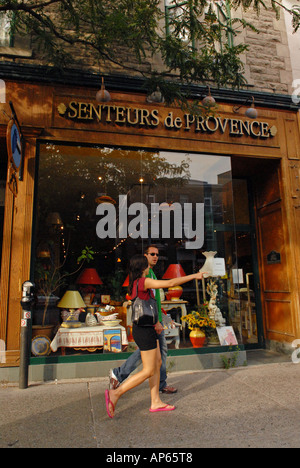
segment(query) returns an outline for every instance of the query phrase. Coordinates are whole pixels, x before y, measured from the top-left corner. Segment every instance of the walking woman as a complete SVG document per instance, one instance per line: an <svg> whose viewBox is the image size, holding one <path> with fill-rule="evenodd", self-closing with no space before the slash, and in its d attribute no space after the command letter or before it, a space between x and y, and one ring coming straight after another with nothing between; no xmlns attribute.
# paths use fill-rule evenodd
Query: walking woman
<svg viewBox="0 0 300 468"><path fill-rule="evenodd" d="M149 378L151 405L149 411L153 412L173 411L175 406L167 404L161 401L159 391L161 359L158 335L162 332L163 328L159 321L153 325L153 321L151 318L143 317L143 321L134 322L132 331L134 340L141 352L141 355L143 367L141 371L125 380L117 389L106 390L105 395L107 413L110 418L114 417L116 405L120 397L130 390L136 387ZM204 273L197 273L183 277L166 280L155 280L151 278L146 278L149 269L147 258L143 255L136 255L130 260L129 283L129 291L133 300L136 296L136 291L139 298L148 301L150 297L155 298L151 289L167 288L181 285L195 279L201 280Z"/></svg>

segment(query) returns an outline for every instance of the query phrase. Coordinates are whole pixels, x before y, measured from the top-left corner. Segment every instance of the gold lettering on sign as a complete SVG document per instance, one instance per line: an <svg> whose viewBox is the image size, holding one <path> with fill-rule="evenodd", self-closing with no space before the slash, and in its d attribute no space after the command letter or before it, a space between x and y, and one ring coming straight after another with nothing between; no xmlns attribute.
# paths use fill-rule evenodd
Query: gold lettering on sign
<svg viewBox="0 0 300 468"><path fill-rule="evenodd" d="M250 122L248 121L240 121L241 127L240 126L241 130L241 134L245 134L249 136L250 136Z"/></svg>
<svg viewBox="0 0 300 468"><path fill-rule="evenodd" d="M139 120L139 118L138 109L134 109L128 108L127 111L127 120L130 125L137 125ZM132 119L132 114L134 115L133 120Z"/></svg>
<svg viewBox="0 0 300 468"><path fill-rule="evenodd" d="M159 117L159 113L157 109L153 109L155 110L152 110L151 114L152 120L152 126L158 126L160 122Z"/></svg>
<svg viewBox="0 0 300 468"><path fill-rule="evenodd" d="M150 112L146 109L141 109L141 117L140 122L139 124L143 126L146 125L151 126L151 125L148 119L150 116Z"/></svg>
<svg viewBox="0 0 300 468"><path fill-rule="evenodd" d="M219 126L219 122L217 118L213 117L209 117L206 121L206 126L209 131L214 133L215 132L217 131Z"/></svg>
<svg viewBox="0 0 300 468"><path fill-rule="evenodd" d="M200 131L205 132L207 131L205 127L204 126L205 122L203 117L197 117L196 122L196 126L195 131Z"/></svg>
<svg viewBox="0 0 300 468"><path fill-rule="evenodd" d="M125 109L126 108L117 106L115 109L116 109L116 116L115 123L126 123L126 119L124 115L125 111Z"/></svg>
<svg viewBox="0 0 300 468"><path fill-rule="evenodd" d="M260 127L260 123L256 121L252 122L251 122L250 126L250 130L251 134L255 137L257 137L261 136L261 134L260 130L257 132L254 131L254 126L261 128Z"/></svg>
<svg viewBox="0 0 300 468"><path fill-rule="evenodd" d="M185 130L190 130L191 127L190 127L195 121L195 116L194 116L190 114L185 114Z"/></svg>
<svg viewBox="0 0 300 468"><path fill-rule="evenodd" d="M111 113L112 109L113 111L115 110L115 106L108 105L104 105L103 107L102 105L102 110L107 110L106 122L111 122L112 120Z"/></svg>
<svg viewBox="0 0 300 468"><path fill-rule="evenodd" d="M71 103L70 101L69 108L68 117L71 119L76 119L78 114L77 110L75 106L76 106L76 102L72 101ZM71 113L70 112L70 111L74 113L73 114Z"/></svg>
<svg viewBox="0 0 300 468"><path fill-rule="evenodd" d="M188 113L177 115L172 111L162 120L160 117L158 109L137 108L118 105L106 104L95 104L88 102L81 102L72 100L68 104L62 103L58 104L57 109L60 116L71 120L86 121L97 121L100 125L105 124L134 126L146 128L155 128L160 125L170 131L177 131L182 130L188 132L212 134L219 132L234 137L243 136L254 138L267 139L276 136L277 132L276 126L270 126L268 122L251 121L234 118L224 118L212 116L206 117L193 115Z"/></svg>
<svg viewBox="0 0 300 468"><path fill-rule="evenodd" d="M270 130L269 125L267 122L262 122L261 125L261 136L264 138L269 138L270 134Z"/></svg>
<svg viewBox="0 0 300 468"><path fill-rule="evenodd" d="M230 119L230 134L233 135L240 135L239 121L235 119Z"/></svg>
<svg viewBox="0 0 300 468"><path fill-rule="evenodd" d="M221 131L224 134L225 133L229 118L228 120L228 118L224 119L223 118L223 122L220 118L218 118L219 122L219 124Z"/></svg>

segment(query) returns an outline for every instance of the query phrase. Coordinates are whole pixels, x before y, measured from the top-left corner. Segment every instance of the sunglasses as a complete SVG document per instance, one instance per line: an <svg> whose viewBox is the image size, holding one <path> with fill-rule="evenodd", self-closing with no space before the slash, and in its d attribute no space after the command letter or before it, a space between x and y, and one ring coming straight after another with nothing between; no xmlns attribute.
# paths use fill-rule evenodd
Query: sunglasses
<svg viewBox="0 0 300 468"><path fill-rule="evenodd" d="M149 253L148 255L152 256L156 256L159 257L159 254L155 253Z"/></svg>

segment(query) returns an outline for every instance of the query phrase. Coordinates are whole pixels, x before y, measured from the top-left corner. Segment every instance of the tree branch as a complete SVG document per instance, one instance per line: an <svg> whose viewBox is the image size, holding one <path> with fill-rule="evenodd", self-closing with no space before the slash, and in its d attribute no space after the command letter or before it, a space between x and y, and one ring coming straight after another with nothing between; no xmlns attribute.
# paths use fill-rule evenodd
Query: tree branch
<svg viewBox="0 0 300 468"><path fill-rule="evenodd" d="M18 4L9 2L4 5L0 6L0 11L25 11L29 12L31 10L42 8L44 8L52 4L57 3L62 3L62 0L49 0L49 1L36 4L32 4L30 5L23 2L19 3Z"/></svg>

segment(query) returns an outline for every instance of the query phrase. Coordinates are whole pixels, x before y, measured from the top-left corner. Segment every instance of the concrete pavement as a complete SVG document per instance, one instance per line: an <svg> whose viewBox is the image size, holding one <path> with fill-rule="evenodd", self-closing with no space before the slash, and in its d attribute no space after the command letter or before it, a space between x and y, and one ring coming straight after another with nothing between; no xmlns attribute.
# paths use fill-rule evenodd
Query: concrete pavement
<svg viewBox="0 0 300 468"><path fill-rule="evenodd" d="M115 419L111 420L106 416L104 394L108 382L105 378L30 385L28 389L22 390L15 386L1 384L0 389L0 448L56 448L60 447L85 448L111 448L116 451L120 448L170 448L255 447L300 447L300 365L289 361L262 365L256 365L228 370L211 370L193 372L170 374L167 383L178 387L178 394L171 396L163 395L163 400L176 405L176 412L149 414L149 391L146 383L124 395L117 406Z"/></svg>

